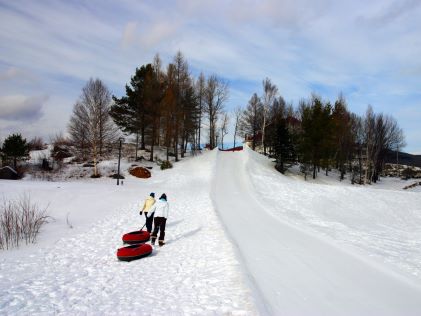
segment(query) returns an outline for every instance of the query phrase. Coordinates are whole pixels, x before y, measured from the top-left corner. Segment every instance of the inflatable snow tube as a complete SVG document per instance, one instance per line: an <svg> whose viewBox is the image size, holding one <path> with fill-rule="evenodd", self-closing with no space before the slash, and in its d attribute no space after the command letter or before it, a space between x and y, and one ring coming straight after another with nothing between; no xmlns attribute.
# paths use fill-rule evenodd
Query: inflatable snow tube
<svg viewBox="0 0 421 316"><path fill-rule="evenodd" d="M143 243L149 241L150 237L150 233L146 231L141 231L143 230L139 231L134 231L123 235L122 239L124 243L129 244L136 244Z"/></svg>
<svg viewBox="0 0 421 316"><path fill-rule="evenodd" d="M117 251L117 258L122 261L130 261L142 258L147 256L151 254L153 249L151 245L147 244L139 244L137 245L132 245L120 248Z"/></svg>

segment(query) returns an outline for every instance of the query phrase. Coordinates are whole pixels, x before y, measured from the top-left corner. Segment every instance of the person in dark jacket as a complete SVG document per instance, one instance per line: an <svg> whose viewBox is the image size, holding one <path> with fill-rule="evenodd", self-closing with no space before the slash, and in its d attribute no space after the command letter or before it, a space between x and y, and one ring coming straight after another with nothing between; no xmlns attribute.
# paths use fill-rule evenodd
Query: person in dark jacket
<svg viewBox="0 0 421 316"><path fill-rule="evenodd" d="M152 192L148 198L146 199L142 208L139 213L141 216L143 212L145 214L146 222L146 227L148 232L151 233L152 229L154 215L153 217L153 209L152 211L153 206L155 203L155 193ZM148 212L151 215L149 216L148 217Z"/></svg>
<svg viewBox="0 0 421 316"><path fill-rule="evenodd" d="M159 231L160 232L159 239L159 246L163 246L165 244L164 240L165 236L165 228L169 210L169 205L167 201L167 197L165 193L161 195L158 201L154 204L149 213L153 212L155 216L154 221L154 228L153 232L151 236L151 244L154 245Z"/></svg>

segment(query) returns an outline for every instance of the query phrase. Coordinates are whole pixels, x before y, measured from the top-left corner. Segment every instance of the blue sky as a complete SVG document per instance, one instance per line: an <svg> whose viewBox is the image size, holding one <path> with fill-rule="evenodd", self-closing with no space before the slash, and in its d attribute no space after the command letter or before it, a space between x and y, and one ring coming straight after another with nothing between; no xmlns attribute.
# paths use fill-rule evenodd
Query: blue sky
<svg viewBox="0 0 421 316"><path fill-rule="evenodd" d="M421 0L331 1L327 0L229 1L192 0L174 1L95 0L85 1L0 1L0 138L4 139L11 132L20 132L28 138L39 134L46 139L58 132L65 132L71 111L82 87L90 77L102 79L114 94L121 95L135 68L151 61L155 53L159 53L166 65L179 49L188 59L193 75L202 71L207 75L215 73L230 83L230 98L226 106L228 111L239 105L245 106L253 92L261 93L261 82L266 77L271 78L286 101L296 103L314 92L332 102L341 91L347 100L350 110L362 115L370 103L375 111L393 115L405 132L408 152L421 153Z"/></svg>

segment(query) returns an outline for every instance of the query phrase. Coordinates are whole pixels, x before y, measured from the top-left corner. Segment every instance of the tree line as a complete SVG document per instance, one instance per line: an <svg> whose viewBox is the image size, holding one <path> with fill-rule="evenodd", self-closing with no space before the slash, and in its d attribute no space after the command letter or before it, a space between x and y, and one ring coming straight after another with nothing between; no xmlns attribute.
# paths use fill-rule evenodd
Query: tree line
<svg viewBox="0 0 421 316"><path fill-rule="evenodd" d="M339 169L341 181L347 171L351 176L351 182L356 183L367 183L376 182L384 167L385 155L391 150L399 151L405 145L404 134L394 117L380 113L375 113L370 105L363 117L349 111L345 98L341 94L333 104L314 94L310 98L301 100L297 107L286 103L283 97L279 95L276 85L267 78L263 82L263 91L260 97L256 92L252 95L245 109L241 111L237 110L235 116L238 122L238 128L241 134L250 140L252 148L256 150L257 144L261 145L263 153L273 156L276 160L276 168L283 173L292 164L299 163L301 172L307 177L310 173L314 179L323 168L326 176L331 169Z"/></svg>
<svg viewBox="0 0 421 316"><path fill-rule="evenodd" d="M134 137L136 145L135 156L137 160L137 149L149 149L149 161L154 161L155 146L166 148L166 160L172 155L176 161L184 157L188 148L195 152L205 138L209 149L217 147L228 133L229 119L233 119L235 148L237 135L250 141L254 150L259 145L264 154L276 158L276 169L283 172L293 164L298 164L305 177L311 174L314 179L323 169L326 174L332 169L338 169L342 180L347 172L351 175L351 181L359 183L376 182L384 167L385 155L391 150L399 151L405 144L403 132L392 116L374 112L369 105L364 116L350 112L345 99L341 94L333 104L314 94L298 103L295 107L281 96L276 85L269 78L263 79L261 95L254 93L245 107L238 106L230 113L225 111L229 90L227 83L216 75L206 76L202 73L196 78L191 74L189 65L182 53L178 52L169 64L164 67L158 53L151 62L136 68L125 88L125 94L121 96L112 95L107 86L99 79L90 79L83 88L80 96L74 105L68 126L69 144L76 155L82 160L94 160L94 175L97 174L96 163L99 159L113 153L120 137L124 135ZM27 155L26 141L15 135L3 144L3 160L11 159L15 167L19 157ZM14 153L9 147L19 147L18 153ZM34 144L43 142L37 139Z"/></svg>
<svg viewBox="0 0 421 316"><path fill-rule="evenodd" d="M150 153L149 160L154 161L154 150L157 145L166 148L167 161L170 155L174 156L176 161L184 157L189 145L193 151L200 147L204 127L207 133L207 141L211 150L217 146L217 139L221 133L218 123L221 118L226 121L222 134L226 135L227 118L224 109L228 96L228 84L216 75L210 75L207 79L202 72L196 79L190 72L188 63L182 53L178 52L170 63L163 69L162 61L157 53L152 62L137 68L129 83L125 87L125 95L119 96L111 95L108 89L100 79L90 79L83 89L80 97L74 106L69 125L70 138L78 153L82 158L93 157L94 162L101 156L107 153L119 136L119 131L135 137L136 149L148 149Z"/></svg>

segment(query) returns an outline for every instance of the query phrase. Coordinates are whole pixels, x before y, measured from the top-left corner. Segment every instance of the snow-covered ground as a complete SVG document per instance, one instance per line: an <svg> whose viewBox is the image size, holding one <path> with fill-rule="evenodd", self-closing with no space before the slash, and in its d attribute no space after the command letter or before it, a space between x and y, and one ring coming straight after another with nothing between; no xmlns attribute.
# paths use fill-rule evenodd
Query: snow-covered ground
<svg viewBox="0 0 421 316"><path fill-rule="evenodd" d="M143 180L127 177L123 186L116 186L115 181L107 178L60 182L24 181L0 181L0 191L8 198L27 191L41 207L49 203L48 211L56 219L44 227L37 244L0 252L0 314L32 314L205 315L418 315L421 308L421 194L417 187L408 193L392 180L368 187L355 186L320 176L319 183L306 182L292 175L286 177L274 171L270 160L247 149L242 152L208 152L175 164L174 170L154 171L151 179ZM154 251L152 256L128 263L116 261L115 251L121 244L121 235L142 225L144 220L138 216L139 203L151 192L167 193L171 207L167 231L167 245Z"/></svg>
<svg viewBox="0 0 421 316"><path fill-rule="evenodd" d="M300 171L299 165L294 165L286 171L285 175L290 178L299 181L305 181L309 183L321 184L337 186L347 186L358 187L358 184L352 185L349 174L345 174L344 180L340 180L340 174L337 170L333 170L329 171L326 177L325 170L321 170L317 175L316 179L313 179L311 173L307 175L307 180L304 180L304 175ZM420 179L412 179L406 180L400 179L396 177L382 177L375 183L365 185L371 189L396 190L403 190L403 188L416 182L420 182ZM418 188L408 190L411 191L417 191Z"/></svg>
<svg viewBox="0 0 421 316"><path fill-rule="evenodd" d="M390 263L400 270L404 270L421 281L421 214L421 194L414 189L410 190L403 190L399 183L404 180L383 178L379 184L368 186L361 186L348 184L334 185L336 180L330 180L329 185L308 183L302 180L298 181L273 172L273 163L264 157L248 150L246 156L247 164L246 169L254 190L259 192L261 200L270 214L289 223L310 229L333 240L337 243L358 248L366 255L371 256L380 261Z"/></svg>
<svg viewBox="0 0 421 316"><path fill-rule="evenodd" d="M256 296L261 298L260 310L263 314L310 315L418 315L421 308L421 250L421 234L419 229L421 222L421 194L413 193L317 184L298 181L273 172L273 164L266 158L247 149L243 153L219 153L213 195L217 210L253 281Z"/></svg>
<svg viewBox="0 0 421 316"><path fill-rule="evenodd" d="M110 179L92 180L85 182L0 181L0 190L8 199L20 192L30 193L32 200L43 206L49 203L49 213L56 220L45 226L36 245L23 246L19 249L0 253L0 314L19 315L78 315L82 314L129 315L217 315L228 314L239 315L256 313L252 297L241 269L240 261L235 257L233 248L227 239L213 208L209 194L212 172L216 153L212 152L186 162L180 162L171 170L165 170L147 180L131 178L124 180L124 186L116 186L116 181ZM167 246L155 250L152 256L133 262L119 262L116 257L116 249L122 246L121 237L123 233L135 230L145 222L138 214L139 204L152 191L158 194L167 193L171 209L167 227ZM66 223L67 213L73 229Z"/></svg>

